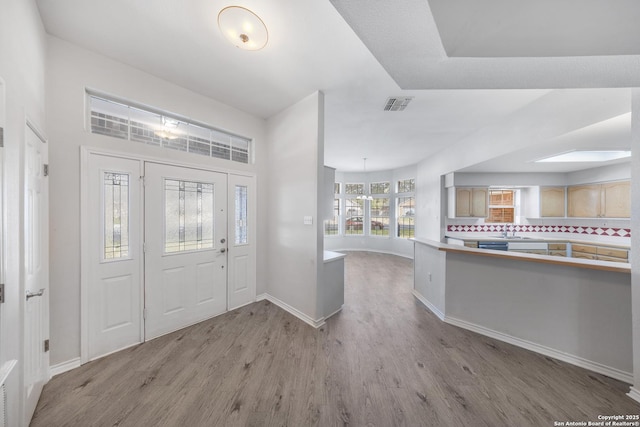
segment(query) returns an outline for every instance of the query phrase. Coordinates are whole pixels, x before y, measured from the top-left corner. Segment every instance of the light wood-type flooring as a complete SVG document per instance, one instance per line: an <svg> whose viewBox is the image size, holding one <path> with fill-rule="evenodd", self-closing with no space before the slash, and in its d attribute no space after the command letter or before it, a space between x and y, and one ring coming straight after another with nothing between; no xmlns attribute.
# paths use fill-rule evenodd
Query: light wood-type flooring
<svg viewBox="0 0 640 427"><path fill-rule="evenodd" d="M626 396L628 384L440 322L412 296L412 261L395 256L351 251L346 258L346 292L344 309L317 331L269 302L262 301L87 364L54 378L45 387L31 426L67 426L295 426L553 426L555 421L598 421L598 415L640 414L640 405Z"/></svg>

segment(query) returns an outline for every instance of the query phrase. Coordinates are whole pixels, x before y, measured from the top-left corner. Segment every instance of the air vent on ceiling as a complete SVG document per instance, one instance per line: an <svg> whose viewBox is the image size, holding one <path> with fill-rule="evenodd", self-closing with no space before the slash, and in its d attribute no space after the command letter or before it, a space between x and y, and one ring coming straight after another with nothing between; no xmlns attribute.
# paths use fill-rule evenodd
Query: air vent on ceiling
<svg viewBox="0 0 640 427"><path fill-rule="evenodd" d="M409 96L405 97L389 97L384 108L384 111L403 111L414 97Z"/></svg>

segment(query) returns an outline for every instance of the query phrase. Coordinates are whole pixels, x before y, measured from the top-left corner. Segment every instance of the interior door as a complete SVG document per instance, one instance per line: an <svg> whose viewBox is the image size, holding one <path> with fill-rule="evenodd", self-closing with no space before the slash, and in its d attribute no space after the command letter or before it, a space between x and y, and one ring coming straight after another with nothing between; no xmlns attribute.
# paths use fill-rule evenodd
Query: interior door
<svg viewBox="0 0 640 427"><path fill-rule="evenodd" d="M48 158L47 143L28 124L25 128L25 152L24 237L25 297L24 322L24 409L26 424L31 419L43 387L49 377L48 368L49 364L48 349L44 346L49 333L48 311L48 184L44 172L44 168Z"/></svg>
<svg viewBox="0 0 640 427"><path fill-rule="evenodd" d="M227 174L145 162L145 339L151 339L225 312L227 308Z"/></svg>
<svg viewBox="0 0 640 427"><path fill-rule="evenodd" d="M89 261L83 264L87 281L85 288L87 296L87 344L85 362L139 343L143 341L142 314L142 261L140 224L141 220L141 188L142 162L135 160L95 154L90 154L87 163L87 184L89 190L83 207L86 218L87 241L86 252Z"/></svg>

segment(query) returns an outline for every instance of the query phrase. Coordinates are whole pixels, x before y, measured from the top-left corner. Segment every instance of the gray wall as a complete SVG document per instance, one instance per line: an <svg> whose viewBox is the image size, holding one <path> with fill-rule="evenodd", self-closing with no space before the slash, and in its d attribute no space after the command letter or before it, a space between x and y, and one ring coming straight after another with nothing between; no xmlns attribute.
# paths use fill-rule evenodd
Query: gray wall
<svg viewBox="0 0 640 427"><path fill-rule="evenodd" d="M458 319L559 351L631 374L633 367L632 363L630 277L628 273L620 273L507 259L501 259L462 254L448 253L446 265L446 317Z"/></svg>
<svg viewBox="0 0 640 427"><path fill-rule="evenodd" d="M632 271L632 293L633 315L633 337L634 359L634 387L632 391L636 400L640 400L640 89L635 87L632 91L632 139L631 143L632 155L632 176L631 197L632 201L631 214L631 227L632 231L631 240L631 247L633 248L630 254L630 259Z"/></svg>
<svg viewBox="0 0 640 427"><path fill-rule="evenodd" d="M268 281L267 290L269 294L315 320L320 318L322 302L318 300L318 285L321 281L322 254L321 223L319 216L319 200L322 196L323 174L323 136L321 131L323 127L324 97L322 93L316 92L267 120L269 172L268 204L268 229L266 254L268 258ZM304 216L312 216L313 225L304 225Z"/></svg>
<svg viewBox="0 0 640 427"><path fill-rule="evenodd" d="M45 131L45 51L46 47L45 34L34 0L3 0L0 6L0 77L3 81L5 96L4 103L5 111L4 120L4 172L5 186L3 194L6 208L6 222L5 239L6 261L5 282L6 288L5 303L0 306L0 365L7 360L22 360L22 332L16 322L22 315L21 309L24 299L23 253L24 249L23 220L23 181L22 177L24 157L25 117L27 117ZM7 383L8 399L7 403L8 425L18 425L22 413L19 396L23 391L15 369ZM20 365L16 369L23 369Z"/></svg>
<svg viewBox="0 0 640 427"><path fill-rule="evenodd" d="M47 127L51 141L50 154L50 215L51 297L50 301L51 343L51 365L79 358L80 351L80 146L89 146L190 163L257 173L258 187L258 249L258 254L265 254L267 188L266 171L267 159L266 124L263 120L125 65L50 36L48 40L47 87ZM86 130L85 88L87 87L185 116L254 139L256 164L248 165L168 150L91 133ZM266 290L266 257L257 257L258 294Z"/></svg>

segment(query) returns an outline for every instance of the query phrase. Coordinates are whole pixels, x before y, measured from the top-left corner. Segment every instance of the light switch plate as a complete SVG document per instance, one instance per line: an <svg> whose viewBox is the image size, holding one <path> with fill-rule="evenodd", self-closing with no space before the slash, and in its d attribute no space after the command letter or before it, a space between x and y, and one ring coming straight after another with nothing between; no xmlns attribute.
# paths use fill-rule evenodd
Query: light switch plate
<svg viewBox="0 0 640 427"><path fill-rule="evenodd" d="M313 225L313 220L312 216L304 216L304 225Z"/></svg>

